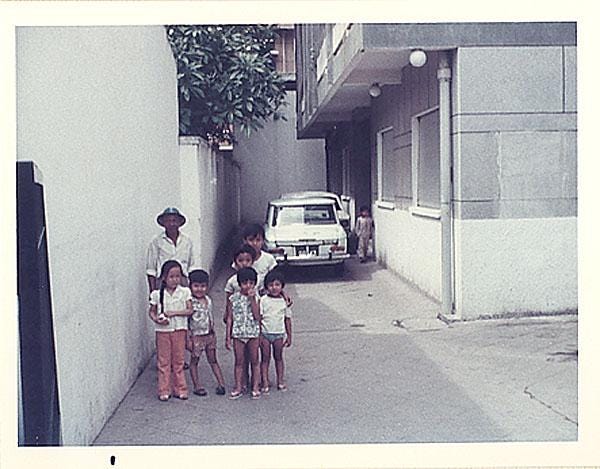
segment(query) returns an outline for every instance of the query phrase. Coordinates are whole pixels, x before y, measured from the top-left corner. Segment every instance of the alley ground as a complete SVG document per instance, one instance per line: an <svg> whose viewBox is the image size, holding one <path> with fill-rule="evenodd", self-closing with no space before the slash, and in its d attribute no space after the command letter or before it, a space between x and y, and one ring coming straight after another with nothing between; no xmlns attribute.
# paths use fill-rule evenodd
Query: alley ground
<svg viewBox="0 0 600 469"><path fill-rule="evenodd" d="M214 379L203 356L200 372L209 393L208 397L191 396L187 402L173 399L167 403L157 401L155 362L153 358L96 440L94 445L191 445L320 443L486 442L507 441L572 441L577 439L577 316L562 316L463 322L448 325L436 319L437 304L375 263L360 264L353 258L340 278L330 269L298 269L289 271L287 291L294 297L293 346L286 350L288 392L273 391L255 402L247 397L234 401L214 394ZM224 327L218 322L218 357L230 390L233 383L233 354L223 348ZM231 272L225 268L210 291L220 318L224 302L223 285Z"/></svg>

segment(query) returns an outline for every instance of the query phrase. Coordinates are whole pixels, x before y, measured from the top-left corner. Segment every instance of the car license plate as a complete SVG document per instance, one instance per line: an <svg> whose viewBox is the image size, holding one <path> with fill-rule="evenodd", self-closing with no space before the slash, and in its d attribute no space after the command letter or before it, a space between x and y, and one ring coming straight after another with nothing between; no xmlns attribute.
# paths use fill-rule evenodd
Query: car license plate
<svg viewBox="0 0 600 469"><path fill-rule="evenodd" d="M318 246L310 245L312 246L300 246L296 247L296 252L297 256L304 257L314 257L318 256Z"/></svg>

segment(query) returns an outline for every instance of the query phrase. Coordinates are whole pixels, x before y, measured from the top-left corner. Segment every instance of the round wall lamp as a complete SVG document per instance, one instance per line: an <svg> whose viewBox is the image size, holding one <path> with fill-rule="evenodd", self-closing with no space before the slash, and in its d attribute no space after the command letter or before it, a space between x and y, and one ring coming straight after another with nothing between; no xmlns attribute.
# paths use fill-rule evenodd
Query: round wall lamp
<svg viewBox="0 0 600 469"><path fill-rule="evenodd" d="M427 61L427 56L426 54L423 50L417 49L411 52L409 56L409 61L411 65L418 68L424 66Z"/></svg>
<svg viewBox="0 0 600 469"><path fill-rule="evenodd" d="M368 93L369 91L369 95L373 98L376 98L380 96L382 91L378 83L373 83L369 88Z"/></svg>

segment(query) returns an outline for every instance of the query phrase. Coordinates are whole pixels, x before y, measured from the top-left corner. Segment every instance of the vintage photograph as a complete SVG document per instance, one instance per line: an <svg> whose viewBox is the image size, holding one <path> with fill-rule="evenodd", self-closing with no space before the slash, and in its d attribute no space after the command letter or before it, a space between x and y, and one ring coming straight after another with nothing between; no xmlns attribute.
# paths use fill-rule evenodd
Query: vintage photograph
<svg viewBox="0 0 600 469"><path fill-rule="evenodd" d="M216 451L230 446L327 445L510 443L577 443L580 439L578 221L578 21L570 20L404 22L395 15L390 21L314 22L173 22L138 24L17 24L14 28L16 122L17 393L17 446L119 447L200 446Z"/></svg>

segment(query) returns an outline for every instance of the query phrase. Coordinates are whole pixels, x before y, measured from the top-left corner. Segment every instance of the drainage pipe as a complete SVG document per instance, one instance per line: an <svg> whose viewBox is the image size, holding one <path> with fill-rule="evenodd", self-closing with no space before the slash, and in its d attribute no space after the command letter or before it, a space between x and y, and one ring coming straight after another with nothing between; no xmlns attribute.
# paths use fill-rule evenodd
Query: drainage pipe
<svg viewBox="0 0 600 469"><path fill-rule="evenodd" d="M451 77L451 68L449 63L448 52L441 52L437 73L439 92L439 118L440 150L440 210L441 232L441 292L442 306L441 315L446 318L450 318L454 313L453 302L452 255L452 232L451 201L452 195L451 172L451 161L452 157L451 146L451 91L450 87Z"/></svg>

